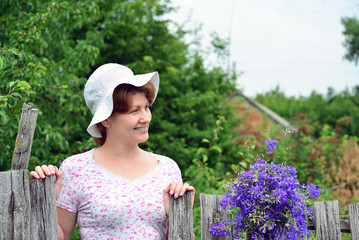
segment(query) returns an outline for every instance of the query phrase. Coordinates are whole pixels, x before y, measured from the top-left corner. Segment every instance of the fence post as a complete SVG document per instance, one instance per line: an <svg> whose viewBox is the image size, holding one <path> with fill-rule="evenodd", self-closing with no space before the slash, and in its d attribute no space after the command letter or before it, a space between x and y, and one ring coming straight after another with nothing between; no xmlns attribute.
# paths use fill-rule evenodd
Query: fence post
<svg viewBox="0 0 359 240"><path fill-rule="evenodd" d="M31 211L31 239L42 240L58 240L58 225L56 209L56 195L54 186L55 180L55 176L48 176L44 179L32 180L30 184Z"/></svg>
<svg viewBox="0 0 359 240"><path fill-rule="evenodd" d="M12 170L0 173L0 240L27 240L58 239L57 228L56 197L54 185L55 176L47 177L43 180L33 180L29 186L28 167L38 111L27 104L23 104L22 112L19 125L18 132L12 159Z"/></svg>
<svg viewBox="0 0 359 240"><path fill-rule="evenodd" d="M232 233L231 231L230 235L224 236L217 236L215 237L210 234L209 231L211 227L215 220L219 218L224 220L228 222L228 224L231 220L231 214L227 211L226 211L221 207L220 202L223 198L225 196L221 195L207 194L200 194L201 216L201 239L204 240L218 239L219 240L228 240L232 239Z"/></svg>
<svg viewBox="0 0 359 240"><path fill-rule="evenodd" d="M319 240L340 240L341 238L340 220L339 215L339 211L338 202L336 199L335 201L317 202L314 203L315 226L316 230L317 238Z"/></svg>
<svg viewBox="0 0 359 240"><path fill-rule="evenodd" d="M17 170L15 171L8 171L0 173L0 190L1 188L0 197L0 240L8 240L13 239L30 240L30 199L28 179L28 170Z"/></svg>
<svg viewBox="0 0 359 240"><path fill-rule="evenodd" d="M22 112L19 125L17 138L15 144L12 160L12 164L11 169L16 170L27 169L30 156L33 139L36 123L38 113L38 109L35 109L28 105L24 103L22 108Z"/></svg>
<svg viewBox="0 0 359 240"><path fill-rule="evenodd" d="M349 205L349 219L350 223L351 239L354 240L358 240L359 238L359 203L353 205Z"/></svg>
<svg viewBox="0 0 359 240"><path fill-rule="evenodd" d="M169 230L169 240L194 240L193 223L193 206L192 199L193 191L187 191L183 196L176 199L172 196L170 197Z"/></svg>

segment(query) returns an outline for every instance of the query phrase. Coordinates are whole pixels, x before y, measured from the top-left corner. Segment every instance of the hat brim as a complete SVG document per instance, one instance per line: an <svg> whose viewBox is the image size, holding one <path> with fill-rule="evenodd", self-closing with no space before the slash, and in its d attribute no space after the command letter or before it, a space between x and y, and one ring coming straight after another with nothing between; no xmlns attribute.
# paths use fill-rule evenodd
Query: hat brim
<svg viewBox="0 0 359 240"><path fill-rule="evenodd" d="M137 87L141 87L150 81L153 83L155 89L155 94L153 102L154 102L157 96L159 87L159 76L158 72L151 72L153 73L140 74L129 77L121 80L121 82L115 84L111 87L102 101L99 105L96 112L93 117L86 131L93 137L98 138L102 138L102 135L97 127L97 123L99 123L105 120L112 115L113 107L113 97L112 99L114 89L119 85L124 84L130 84Z"/></svg>

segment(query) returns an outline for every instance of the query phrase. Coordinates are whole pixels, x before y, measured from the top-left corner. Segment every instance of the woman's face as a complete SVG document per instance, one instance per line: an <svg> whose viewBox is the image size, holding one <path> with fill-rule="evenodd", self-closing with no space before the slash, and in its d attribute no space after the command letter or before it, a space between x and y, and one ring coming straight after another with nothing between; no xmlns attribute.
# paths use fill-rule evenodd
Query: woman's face
<svg viewBox="0 0 359 240"><path fill-rule="evenodd" d="M148 131L150 122L152 118L148 100L144 93L137 93L132 96L132 102L131 107L129 112L125 113L116 113L112 116L107 119L107 136L106 141L111 139L116 141L120 141L126 144L136 144L144 142L148 140L149 136Z"/></svg>

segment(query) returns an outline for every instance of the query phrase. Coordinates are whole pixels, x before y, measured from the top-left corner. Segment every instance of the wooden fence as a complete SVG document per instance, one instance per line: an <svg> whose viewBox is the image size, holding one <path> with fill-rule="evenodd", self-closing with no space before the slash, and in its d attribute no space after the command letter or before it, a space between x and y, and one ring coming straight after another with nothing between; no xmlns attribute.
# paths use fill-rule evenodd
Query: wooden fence
<svg viewBox="0 0 359 240"><path fill-rule="evenodd" d="M11 170L4 172L0 172L0 240L53 240L58 239L57 228L57 221L54 182L54 176L34 181L29 184L28 164L30 156L32 143L38 112L38 110L24 104L22 110L17 137L13 154Z"/></svg>
<svg viewBox="0 0 359 240"><path fill-rule="evenodd" d="M0 172L0 240L47 240L58 239L56 205L56 199L54 185L55 177L51 176L44 179L34 180L29 184L28 164L36 122L38 110L24 104L22 111L12 162L12 166L10 171ZM316 239L321 240L336 240L341 239L341 232L351 233L351 240L359 240L359 204L349 205L349 219L340 219L338 201L328 201L326 202L314 202L314 210L315 216L313 221L308 222L308 229L316 231ZM192 192L186 192L183 197L177 199L171 198L170 203L169 226L169 240L194 240L193 227ZM209 234L209 230L215 219L220 218L229 221L231 217L228 212L224 211L218 202L224 197L220 195L200 194L201 214L201 240L228 240L233 238L229 236L214 237Z"/></svg>
<svg viewBox="0 0 359 240"><path fill-rule="evenodd" d="M339 214L339 205L337 200L333 201L315 202L313 207L314 211L314 219L308 222L307 221L308 230L315 230L316 240L337 240L341 239L341 233L351 233L351 240L359 240L359 203L353 205L349 205L349 219L340 219ZM189 235L193 230L192 222L192 213L191 206L192 192L187 192L183 197L176 200L171 199L170 224L171 239L187 239L194 240L193 236ZM223 197L222 195L200 194L201 216L201 240L227 240L232 239L232 235L226 236L214 237L209 232L211 226L216 219L220 218L229 221L231 217L228 211L224 211L219 203ZM171 221L171 214L178 215L176 221Z"/></svg>

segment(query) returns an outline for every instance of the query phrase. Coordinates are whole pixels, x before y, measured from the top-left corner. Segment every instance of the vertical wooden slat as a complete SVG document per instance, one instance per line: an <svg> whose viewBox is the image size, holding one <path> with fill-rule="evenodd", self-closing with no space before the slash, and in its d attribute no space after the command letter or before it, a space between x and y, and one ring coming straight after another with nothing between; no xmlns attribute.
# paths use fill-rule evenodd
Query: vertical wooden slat
<svg viewBox="0 0 359 240"><path fill-rule="evenodd" d="M314 203L315 225L317 237L318 240L337 240L341 239L340 221L339 216L339 209L338 202L336 199L335 201L317 202Z"/></svg>
<svg viewBox="0 0 359 240"><path fill-rule="evenodd" d="M359 203L353 205L349 205L349 219L350 223L351 239L354 240L359 240Z"/></svg>
<svg viewBox="0 0 359 240"><path fill-rule="evenodd" d="M30 106L26 104L23 104L22 112L19 125L17 138L15 144L12 160L12 164L11 169L16 170L27 169L31 151L32 144L36 123L38 113L38 109L35 109Z"/></svg>
<svg viewBox="0 0 359 240"><path fill-rule="evenodd" d="M193 191L187 191L183 196L176 199L173 197L170 198L170 203L169 226L169 235L168 240L194 240L193 227L193 216L192 197Z"/></svg>
<svg viewBox="0 0 359 240"><path fill-rule="evenodd" d="M204 240L210 240L214 239L223 240L228 240L232 239L232 234L227 236L212 236L209 232L213 223L214 223L214 220L219 218L224 220L228 222L228 224L231 220L231 214L227 211L226 211L221 207L220 202L223 198L225 196L221 195L205 194L200 194L201 214L201 239Z"/></svg>
<svg viewBox="0 0 359 240"><path fill-rule="evenodd" d="M28 178L28 170L18 170L16 171L9 171L0 173L0 239L3 240L17 239L26 240L30 240L30 200Z"/></svg>
<svg viewBox="0 0 359 240"><path fill-rule="evenodd" d="M49 176L44 179L32 180L30 185L31 207L31 239L44 240L58 240L58 227L56 207L56 196L54 184L55 180L55 176Z"/></svg>

